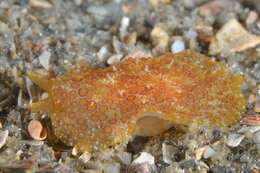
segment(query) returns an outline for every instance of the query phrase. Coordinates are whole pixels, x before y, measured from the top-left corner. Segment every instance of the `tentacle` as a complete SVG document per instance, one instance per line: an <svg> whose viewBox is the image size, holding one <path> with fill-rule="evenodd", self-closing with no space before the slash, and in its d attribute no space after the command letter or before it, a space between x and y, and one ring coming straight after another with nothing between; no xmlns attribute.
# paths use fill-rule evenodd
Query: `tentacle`
<svg viewBox="0 0 260 173"><path fill-rule="evenodd" d="M27 75L29 78L31 80L41 88L46 91L49 92L50 92L52 85L52 81L50 80L50 76L46 74L39 73L39 72L28 71L27 74Z"/></svg>

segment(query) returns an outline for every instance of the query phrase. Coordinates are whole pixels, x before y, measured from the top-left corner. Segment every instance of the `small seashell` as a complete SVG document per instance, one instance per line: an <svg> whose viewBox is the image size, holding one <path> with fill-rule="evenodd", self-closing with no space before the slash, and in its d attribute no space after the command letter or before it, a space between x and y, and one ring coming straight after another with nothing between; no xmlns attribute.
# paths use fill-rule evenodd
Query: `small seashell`
<svg viewBox="0 0 260 173"><path fill-rule="evenodd" d="M47 137L47 131L42 125L40 121L36 120L31 120L29 123L28 127L28 131L31 137L36 140L45 140Z"/></svg>
<svg viewBox="0 0 260 173"><path fill-rule="evenodd" d="M260 125L260 116L258 115L249 115L247 116L241 120L242 125L243 124L250 125Z"/></svg>

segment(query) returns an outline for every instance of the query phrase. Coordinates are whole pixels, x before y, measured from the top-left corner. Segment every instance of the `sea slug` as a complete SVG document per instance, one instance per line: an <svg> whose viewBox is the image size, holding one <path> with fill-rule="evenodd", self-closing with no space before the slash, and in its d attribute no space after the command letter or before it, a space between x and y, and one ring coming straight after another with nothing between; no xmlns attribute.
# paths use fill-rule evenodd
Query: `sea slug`
<svg viewBox="0 0 260 173"><path fill-rule="evenodd" d="M41 110L49 112L55 135L66 144L71 146L75 146L82 150L92 151L96 149L104 148L118 144L125 143L134 135L143 135L147 136L159 133L167 129L173 124L188 125L195 121L215 127L227 126L239 120L241 115L245 109L245 100L241 91L241 85L244 79L240 76L231 74L223 63L216 62L201 54L190 51L184 51L177 54L167 53L161 56L153 58L126 58L121 63L105 68L96 69L83 65L79 68L75 68L61 76L54 78L47 77L35 72L28 72L29 78L43 89L49 93L48 98L42 101L33 103L31 109L33 112Z"/></svg>

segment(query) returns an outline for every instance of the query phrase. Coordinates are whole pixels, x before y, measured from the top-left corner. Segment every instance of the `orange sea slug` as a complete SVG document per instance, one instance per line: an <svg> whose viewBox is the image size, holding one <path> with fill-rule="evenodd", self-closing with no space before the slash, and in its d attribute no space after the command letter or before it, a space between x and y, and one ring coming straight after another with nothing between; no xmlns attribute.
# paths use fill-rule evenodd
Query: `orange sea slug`
<svg viewBox="0 0 260 173"><path fill-rule="evenodd" d="M217 127L226 126L236 122L245 109L245 101L240 89L242 81L242 76L232 75L222 63L216 62L201 54L190 51L185 51L177 54L167 53L159 57L153 58L127 58L119 64L104 68L97 69L82 66L79 68L71 70L64 75L56 78L49 78L34 72L29 72L28 75L32 81L48 92L49 96L47 100L37 102L32 104L32 111L36 111L43 110L49 112L55 135L68 145L75 146L83 150L90 150L102 148L121 143L126 143L132 135L142 135L147 136L157 134L172 126L172 124L188 125L195 121Z"/></svg>

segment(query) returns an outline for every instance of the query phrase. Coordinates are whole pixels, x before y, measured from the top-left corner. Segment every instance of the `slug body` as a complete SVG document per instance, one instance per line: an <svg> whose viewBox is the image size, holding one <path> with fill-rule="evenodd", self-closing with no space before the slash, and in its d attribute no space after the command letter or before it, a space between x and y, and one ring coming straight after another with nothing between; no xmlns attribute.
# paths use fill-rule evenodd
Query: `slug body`
<svg viewBox="0 0 260 173"><path fill-rule="evenodd" d="M94 69L87 67L83 67L69 71L65 75L55 78L48 78L31 71L28 75L31 80L47 91L49 95L48 99L43 101L32 104L32 111L36 111L43 110L49 112L55 135L68 145L75 146L83 150L90 150L109 147L119 143L126 143L133 134L142 135L152 135L160 132L168 128L173 124L189 125L193 121L203 122L216 127L226 126L238 121L245 108L245 101L240 89L242 81L242 76L232 75L224 65L198 53L187 51L176 54L172 54L168 53L156 58L128 58L116 65L101 69ZM152 118L145 118L148 117L154 117L163 122L155 124Z"/></svg>

